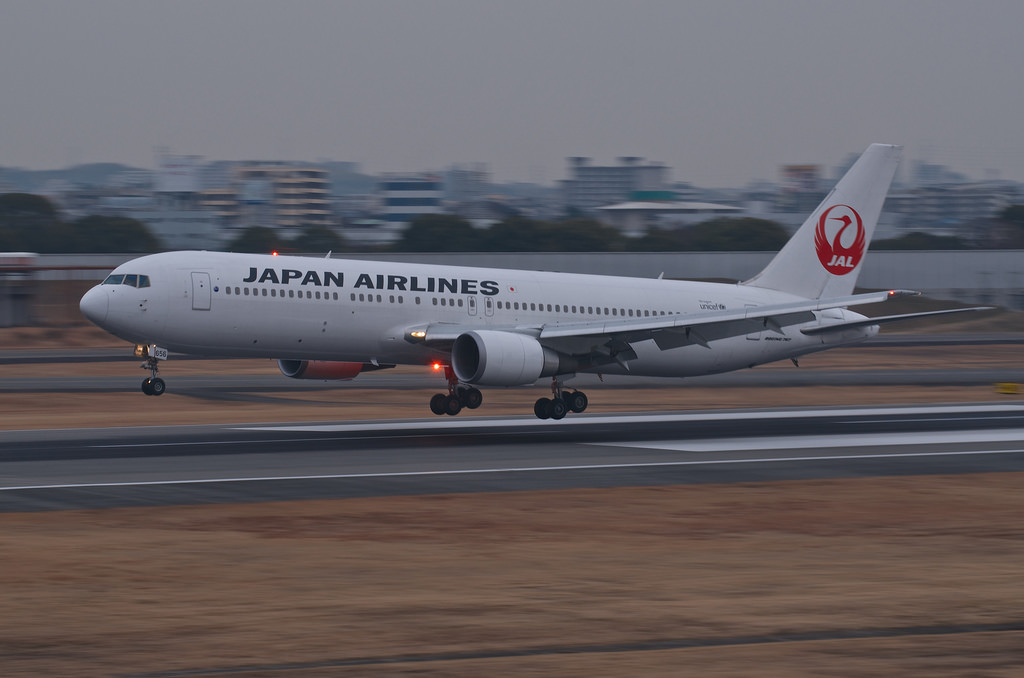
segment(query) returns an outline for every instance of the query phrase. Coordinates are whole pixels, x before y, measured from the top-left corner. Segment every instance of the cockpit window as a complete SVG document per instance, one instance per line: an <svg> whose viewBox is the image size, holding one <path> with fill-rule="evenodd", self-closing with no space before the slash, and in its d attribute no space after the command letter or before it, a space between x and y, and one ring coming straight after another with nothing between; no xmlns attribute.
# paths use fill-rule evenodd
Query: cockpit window
<svg viewBox="0 0 1024 678"><path fill-rule="evenodd" d="M150 279L148 275L134 274L111 274L104 280L102 284L107 285L125 285L133 287L144 288L150 287Z"/></svg>

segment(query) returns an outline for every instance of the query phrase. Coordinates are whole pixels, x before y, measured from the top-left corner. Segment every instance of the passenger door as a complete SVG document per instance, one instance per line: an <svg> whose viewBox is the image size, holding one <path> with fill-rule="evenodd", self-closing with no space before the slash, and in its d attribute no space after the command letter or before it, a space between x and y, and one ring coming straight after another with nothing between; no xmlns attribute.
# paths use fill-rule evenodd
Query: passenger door
<svg viewBox="0 0 1024 678"><path fill-rule="evenodd" d="M210 274L206 272L191 272L192 288L192 309L195 310L207 311L211 309L211 300L212 296Z"/></svg>

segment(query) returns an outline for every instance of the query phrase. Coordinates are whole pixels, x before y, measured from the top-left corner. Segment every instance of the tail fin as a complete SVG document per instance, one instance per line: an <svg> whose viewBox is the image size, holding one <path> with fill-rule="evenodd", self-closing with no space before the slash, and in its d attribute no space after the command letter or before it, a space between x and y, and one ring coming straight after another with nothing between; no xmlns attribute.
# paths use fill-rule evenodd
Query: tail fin
<svg viewBox="0 0 1024 678"><path fill-rule="evenodd" d="M902 151L900 146L872 144L861 156L763 271L742 284L781 291L808 298L828 298L848 295L852 292Z"/></svg>

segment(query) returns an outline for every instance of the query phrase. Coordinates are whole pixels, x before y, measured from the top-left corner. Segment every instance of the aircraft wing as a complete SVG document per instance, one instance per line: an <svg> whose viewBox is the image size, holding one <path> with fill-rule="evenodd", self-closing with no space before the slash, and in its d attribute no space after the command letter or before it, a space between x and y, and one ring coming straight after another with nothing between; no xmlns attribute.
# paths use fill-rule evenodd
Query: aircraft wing
<svg viewBox="0 0 1024 678"><path fill-rule="evenodd" d="M879 302L920 293L904 290L891 290L824 299L812 299L733 310L715 311L697 314L626 318L545 325L493 326L488 329L520 333L536 337L541 343L574 354L619 352L627 350L629 343L653 339L663 350L691 343L707 346L709 341L765 330L781 332L783 327L813 320L815 311ZM420 341L442 349L449 345L463 332L479 328L450 323L434 323L425 327L413 328L408 335L414 341Z"/></svg>

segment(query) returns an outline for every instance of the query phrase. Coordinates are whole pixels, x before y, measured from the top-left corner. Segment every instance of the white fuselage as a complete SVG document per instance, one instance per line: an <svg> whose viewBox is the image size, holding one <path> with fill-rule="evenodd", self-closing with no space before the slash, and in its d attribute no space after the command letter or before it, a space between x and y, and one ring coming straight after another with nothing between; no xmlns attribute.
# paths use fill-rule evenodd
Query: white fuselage
<svg viewBox="0 0 1024 678"><path fill-rule="evenodd" d="M172 252L142 257L123 264L114 273L148 277L149 287L114 284L98 284L82 299L82 309L93 322L121 338L137 344L155 344L176 352L217 356L418 364L449 359L444 349L408 340L409 328L445 325L473 329L537 329L568 324L609 322L665 315L683 316L785 303L801 299L788 293L744 285L389 262L204 252ZM878 330L872 326L824 335L805 336L800 328L864 317L844 309L834 309L808 314L808 322L709 341L665 349L649 339L632 344L637 356L625 366L613 363L584 371L652 376L679 377L721 372L792 357L866 339Z"/></svg>

